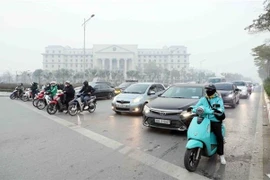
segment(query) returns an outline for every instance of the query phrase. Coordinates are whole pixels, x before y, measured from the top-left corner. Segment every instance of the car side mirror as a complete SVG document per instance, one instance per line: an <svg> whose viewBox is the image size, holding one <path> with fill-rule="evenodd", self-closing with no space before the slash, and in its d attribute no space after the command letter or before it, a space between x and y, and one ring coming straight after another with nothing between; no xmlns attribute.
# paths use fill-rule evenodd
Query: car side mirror
<svg viewBox="0 0 270 180"><path fill-rule="evenodd" d="M157 94L154 92L156 91L151 90L150 90L148 94L151 95Z"/></svg>

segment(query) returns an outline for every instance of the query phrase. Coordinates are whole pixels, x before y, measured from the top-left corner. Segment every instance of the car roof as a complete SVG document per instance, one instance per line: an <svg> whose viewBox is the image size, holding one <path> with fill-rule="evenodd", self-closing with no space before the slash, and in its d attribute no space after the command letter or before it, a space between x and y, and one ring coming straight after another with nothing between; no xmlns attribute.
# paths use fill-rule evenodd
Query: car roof
<svg viewBox="0 0 270 180"><path fill-rule="evenodd" d="M134 84L145 84L150 85L155 84L159 84L164 85L162 83L148 82L139 82Z"/></svg>
<svg viewBox="0 0 270 180"><path fill-rule="evenodd" d="M197 84L183 83L176 83L170 86L186 87L203 87L204 89L205 85L201 84Z"/></svg>

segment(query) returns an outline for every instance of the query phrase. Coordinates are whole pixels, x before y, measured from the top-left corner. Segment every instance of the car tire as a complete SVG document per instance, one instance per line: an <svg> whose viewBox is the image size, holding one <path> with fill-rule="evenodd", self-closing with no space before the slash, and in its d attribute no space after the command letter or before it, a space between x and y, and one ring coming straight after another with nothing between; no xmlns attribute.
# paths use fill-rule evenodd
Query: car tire
<svg viewBox="0 0 270 180"><path fill-rule="evenodd" d="M236 101L235 98L231 106L233 109L236 107Z"/></svg>
<svg viewBox="0 0 270 180"><path fill-rule="evenodd" d="M107 98L108 99L112 99L113 96L112 93L108 93Z"/></svg>
<svg viewBox="0 0 270 180"><path fill-rule="evenodd" d="M116 114L121 115L123 113L116 111L115 112Z"/></svg>

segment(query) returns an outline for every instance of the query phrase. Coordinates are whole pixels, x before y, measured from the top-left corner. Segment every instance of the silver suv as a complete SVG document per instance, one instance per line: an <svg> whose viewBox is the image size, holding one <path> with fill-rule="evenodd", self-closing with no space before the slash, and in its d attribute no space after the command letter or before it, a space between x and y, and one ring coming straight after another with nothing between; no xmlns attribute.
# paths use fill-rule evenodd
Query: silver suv
<svg viewBox="0 0 270 180"><path fill-rule="evenodd" d="M112 110L116 112L117 114L121 114L123 112L130 113L134 113L138 114L142 113L145 104L146 104L153 99L157 98L158 96L159 95L163 93L165 89L164 85L159 83L137 83L130 86L121 93L119 95L115 96L112 102Z"/></svg>

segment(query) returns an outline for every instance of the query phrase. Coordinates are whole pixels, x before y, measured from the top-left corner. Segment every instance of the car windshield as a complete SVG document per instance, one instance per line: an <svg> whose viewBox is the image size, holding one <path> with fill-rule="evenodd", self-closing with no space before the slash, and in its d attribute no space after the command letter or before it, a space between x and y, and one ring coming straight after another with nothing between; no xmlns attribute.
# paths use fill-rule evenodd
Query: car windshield
<svg viewBox="0 0 270 180"><path fill-rule="evenodd" d="M149 86L151 85L148 84L134 84L130 86L122 93L127 93L140 94L144 94Z"/></svg>
<svg viewBox="0 0 270 180"><path fill-rule="evenodd" d="M130 85L131 84L133 84L129 82L125 82L121 84L120 83L119 88L124 88Z"/></svg>
<svg viewBox="0 0 270 180"><path fill-rule="evenodd" d="M211 83L217 83L221 82L221 79L220 78L217 78L213 79L209 79L208 82Z"/></svg>
<svg viewBox="0 0 270 180"><path fill-rule="evenodd" d="M237 86L246 86L246 83L244 82L232 82Z"/></svg>
<svg viewBox="0 0 270 180"><path fill-rule="evenodd" d="M201 87L185 87L173 86L169 88L159 97L168 98L177 98L194 99L198 99L203 96L203 88Z"/></svg>
<svg viewBox="0 0 270 180"><path fill-rule="evenodd" d="M232 84L215 84L216 89L219 90L232 90L233 88Z"/></svg>

